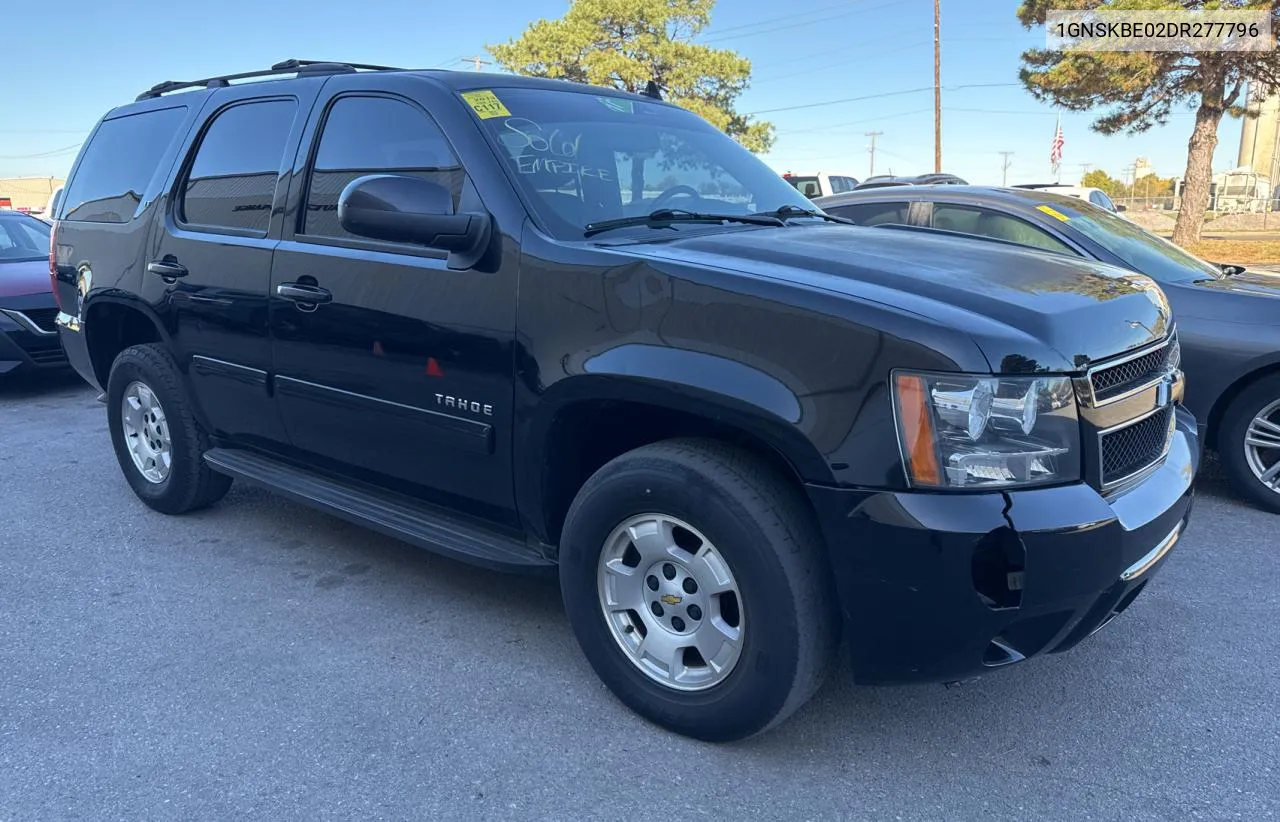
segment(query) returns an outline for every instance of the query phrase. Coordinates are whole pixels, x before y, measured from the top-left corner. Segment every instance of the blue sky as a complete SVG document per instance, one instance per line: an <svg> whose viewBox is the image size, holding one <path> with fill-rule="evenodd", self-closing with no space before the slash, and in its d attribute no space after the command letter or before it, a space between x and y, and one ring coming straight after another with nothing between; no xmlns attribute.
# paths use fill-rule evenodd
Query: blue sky
<svg viewBox="0 0 1280 822"><path fill-rule="evenodd" d="M5 71L0 74L0 176L64 176L82 139L102 113L157 82L249 70L291 57L462 69L461 57L485 53L485 46L519 35L532 19L561 16L569 0L482 0L465 4L409 0L223 1L214 5L152 0L106 3L95 0L61 0L55 14L39 1L5 5ZM765 160L778 171L846 173L861 178L869 173L866 131L877 131L876 172L907 174L933 171L932 61L932 0L720 0L701 42L735 50L753 62L753 85L740 99L739 108L775 122L779 139ZM1011 151L1010 184L1049 179L1048 154L1058 113L1023 92L1016 77L1021 50L1044 42L1044 30L1025 31L1015 19L1016 0L942 0L943 168L977 183L1000 183L1001 151ZM1089 115L1064 113L1063 182L1075 182L1084 162L1118 176L1141 155L1164 177L1182 173L1193 114L1184 108L1166 126L1135 137L1105 137L1089 131ZM1221 130L1214 170L1234 166L1241 124L1227 119Z"/></svg>

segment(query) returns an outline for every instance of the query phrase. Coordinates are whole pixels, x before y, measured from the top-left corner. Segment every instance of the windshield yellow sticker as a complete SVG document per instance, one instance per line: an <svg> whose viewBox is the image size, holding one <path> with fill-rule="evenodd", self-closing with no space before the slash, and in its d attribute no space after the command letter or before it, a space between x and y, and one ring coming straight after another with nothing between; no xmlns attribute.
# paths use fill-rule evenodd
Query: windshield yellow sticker
<svg viewBox="0 0 1280 822"><path fill-rule="evenodd" d="M1061 221L1066 222L1070 219L1065 215L1048 205L1039 205L1037 209Z"/></svg>
<svg viewBox="0 0 1280 822"><path fill-rule="evenodd" d="M462 96L481 119L487 119L495 117L510 117L511 113L491 90L462 92Z"/></svg>

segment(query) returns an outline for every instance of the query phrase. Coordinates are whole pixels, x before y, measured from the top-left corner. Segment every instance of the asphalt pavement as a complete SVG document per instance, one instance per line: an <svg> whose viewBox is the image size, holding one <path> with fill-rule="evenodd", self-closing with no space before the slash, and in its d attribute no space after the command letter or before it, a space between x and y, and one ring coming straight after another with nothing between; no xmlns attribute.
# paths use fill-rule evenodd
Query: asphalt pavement
<svg viewBox="0 0 1280 822"><path fill-rule="evenodd" d="M1125 614L1070 654L1035 660L956 687L855 688L843 667L807 707L774 732L743 743L718 747L673 736L627 712L598 682L575 646L554 585L471 569L238 484L219 506L175 519L145 509L124 483L109 444L104 408L75 377L0 384L0 820L509 819L1261 820L1280 815L1280 519L1232 500L1212 462L1202 472L1195 519L1158 578Z"/></svg>

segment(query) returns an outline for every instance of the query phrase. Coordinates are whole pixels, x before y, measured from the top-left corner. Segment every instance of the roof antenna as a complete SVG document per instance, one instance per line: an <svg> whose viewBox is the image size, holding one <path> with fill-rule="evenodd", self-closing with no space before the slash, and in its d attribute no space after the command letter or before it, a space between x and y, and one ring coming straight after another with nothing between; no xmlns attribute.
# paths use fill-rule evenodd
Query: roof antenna
<svg viewBox="0 0 1280 822"><path fill-rule="evenodd" d="M645 96L660 100L662 99L660 89L657 83L651 79L648 82L643 94Z"/></svg>

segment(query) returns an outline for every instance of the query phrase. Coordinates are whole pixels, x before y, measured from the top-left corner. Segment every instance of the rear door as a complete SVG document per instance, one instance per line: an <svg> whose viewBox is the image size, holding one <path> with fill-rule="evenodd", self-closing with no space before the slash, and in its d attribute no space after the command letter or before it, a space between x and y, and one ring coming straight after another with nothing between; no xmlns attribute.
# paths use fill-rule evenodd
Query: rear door
<svg viewBox="0 0 1280 822"><path fill-rule="evenodd" d="M181 366L188 371L191 388L208 424L222 437L270 448L284 447L286 437L269 390L271 355L267 313L272 255L278 243L290 168L309 112L323 79L291 81L286 92L270 94L261 86L246 85L219 91L207 110L213 112L191 138L169 198L170 203L147 258L144 289L152 303L167 302L177 327L174 339Z"/></svg>
<svg viewBox="0 0 1280 822"><path fill-rule="evenodd" d="M307 131L309 155L300 169L298 204L273 263L270 312L278 404L297 456L306 461L424 496L448 494L452 503L479 502L492 514L514 509L511 461L513 371L517 254L504 253L495 268L449 270L444 252L418 245L372 240L347 233L339 223L336 203L349 182L367 174L395 174L425 178L450 189L456 210L483 209L457 154L435 118L417 97L424 85L411 79L371 75L333 77Z"/></svg>

